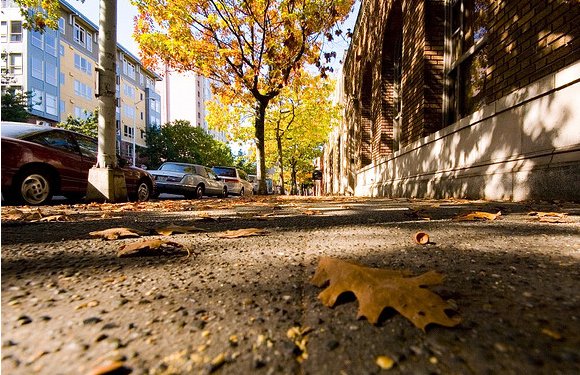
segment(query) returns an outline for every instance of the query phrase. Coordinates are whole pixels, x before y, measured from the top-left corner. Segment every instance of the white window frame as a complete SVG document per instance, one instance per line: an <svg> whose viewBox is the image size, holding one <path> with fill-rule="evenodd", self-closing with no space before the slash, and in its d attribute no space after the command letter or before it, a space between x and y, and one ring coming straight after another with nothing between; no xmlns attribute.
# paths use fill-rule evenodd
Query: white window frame
<svg viewBox="0 0 580 375"><path fill-rule="evenodd" d="M134 80L135 78L135 76L136 68L134 64L130 62L127 62L127 76Z"/></svg>
<svg viewBox="0 0 580 375"><path fill-rule="evenodd" d="M89 52L92 52L93 50L93 44L92 33L88 32L86 32L86 47Z"/></svg>
<svg viewBox="0 0 580 375"><path fill-rule="evenodd" d="M73 26L73 39L76 43L81 45L84 46L86 45L86 39L87 35L86 34L86 30L76 22L75 22Z"/></svg>
<svg viewBox="0 0 580 375"><path fill-rule="evenodd" d="M32 101L32 109L35 110L39 111L44 112L44 108L45 103L44 98L44 91L39 90L34 88L31 90L33 94L31 99Z"/></svg>
<svg viewBox="0 0 580 375"><path fill-rule="evenodd" d="M123 107L123 112L124 116L131 119L135 119L135 109L133 106L125 104Z"/></svg>
<svg viewBox="0 0 580 375"><path fill-rule="evenodd" d="M135 99L135 89L133 86L126 83L123 84L124 88L124 92L125 96L132 98L130 99Z"/></svg>
<svg viewBox="0 0 580 375"><path fill-rule="evenodd" d="M65 34L66 26L66 22L64 18L62 17L60 17L58 21L58 25L59 31L61 34Z"/></svg>
<svg viewBox="0 0 580 375"><path fill-rule="evenodd" d="M8 21L1 21L0 24L0 42L3 43L7 43L8 41Z"/></svg>
<svg viewBox="0 0 580 375"><path fill-rule="evenodd" d="M32 30L30 33L31 37L31 44L42 50L44 47L44 34L39 31Z"/></svg>
<svg viewBox="0 0 580 375"><path fill-rule="evenodd" d="M21 53L14 53L9 55L9 70L10 74L15 75L22 75L23 73L23 67L22 62L23 57Z"/></svg>
<svg viewBox="0 0 580 375"><path fill-rule="evenodd" d="M52 30L48 30L44 32L46 33L45 41L45 51L49 54L55 57L57 56L57 37Z"/></svg>
<svg viewBox="0 0 580 375"><path fill-rule="evenodd" d="M22 42L22 36L23 30L22 21L10 21L10 34L9 41L12 42ZM18 23L20 26L20 32L16 34L13 30L13 26Z"/></svg>

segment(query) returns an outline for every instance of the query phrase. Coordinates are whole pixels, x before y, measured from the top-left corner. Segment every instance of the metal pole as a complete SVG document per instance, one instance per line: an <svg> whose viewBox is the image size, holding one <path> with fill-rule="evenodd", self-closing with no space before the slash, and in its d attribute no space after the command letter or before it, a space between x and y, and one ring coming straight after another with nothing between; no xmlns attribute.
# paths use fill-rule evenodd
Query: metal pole
<svg viewBox="0 0 580 375"><path fill-rule="evenodd" d="M136 165L136 121L137 105L140 101L134 103L134 113L133 120L132 149L132 166L135 167Z"/></svg>

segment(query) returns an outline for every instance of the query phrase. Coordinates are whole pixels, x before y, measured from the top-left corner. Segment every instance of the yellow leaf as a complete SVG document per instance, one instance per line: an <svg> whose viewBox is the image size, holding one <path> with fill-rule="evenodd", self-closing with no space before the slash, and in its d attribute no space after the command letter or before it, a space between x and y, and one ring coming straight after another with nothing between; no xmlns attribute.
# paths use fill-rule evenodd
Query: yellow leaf
<svg viewBox="0 0 580 375"><path fill-rule="evenodd" d="M119 238L139 237L147 233L129 228L111 228L106 230L100 231L94 231L89 233L89 235L97 237L101 237L108 240L115 240Z"/></svg>
<svg viewBox="0 0 580 375"><path fill-rule="evenodd" d="M194 226L186 226L172 225L168 225L170 226L160 228L156 228L155 231L159 234L166 236L169 236L173 234L181 234L199 232L205 232L205 229L198 228Z"/></svg>
<svg viewBox="0 0 580 375"><path fill-rule="evenodd" d="M252 236L260 236L268 234L269 232L263 229L255 228L244 228L246 229L232 230L226 231L223 233L217 235L217 237L222 238L236 238Z"/></svg>
<svg viewBox="0 0 580 375"><path fill-rule="evenodd" d="M477 212L472 212L468 214L458 216L453 219L456 221L491 221L496 220L500 215L501 217L501 212L498 212L495 214L485 212L475 211Z"/></svg>
<svg viewBox="0 0 580 375"><path fill-rule="evenodd" d="M408 319L417 327L424 331L426 326L431 323L449 327L457 326L461 320L457 317L449 317L445 312L454 309L448 303L424 287L441 283L444 277L435 271L431 271L415 277L405 277L407 272L366 267L323 256L320 260L314 276L310 281L315 285L321 287L329 283L327 288L318 295L324 306L332 307L342 293L351 291L359 301L358 317L366 317L372 325L377 323L380 315L385 308L392 307Z"/></svg>
<svg viewBox="0 0 580 375"><path fill-rule="evenodd" d="M375 362L380 368L384 370L388 370L392 368L395 363L394 360L389 357L385 356L378 356Z"/></svg>

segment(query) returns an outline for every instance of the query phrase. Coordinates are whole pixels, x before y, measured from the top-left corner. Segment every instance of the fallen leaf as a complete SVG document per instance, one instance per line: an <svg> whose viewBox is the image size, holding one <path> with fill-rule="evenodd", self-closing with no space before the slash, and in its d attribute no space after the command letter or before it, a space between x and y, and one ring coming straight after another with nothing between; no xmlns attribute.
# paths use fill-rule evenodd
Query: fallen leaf
<svg viewBox="0 0 580 375"><path fill-rule="evenodd" d="M111 228L101 231L94 231L89 233L89 235L97 237L101 237L108 240L115 240L120 238L124 238L139 237L147 233L141 231L129 228Z"/></svg>
<svg viewBox="0 0 580 375"><path fill-rule="evenodd" d="M501 217L501 212L498 212L495 214L485 212L475 211L477 212L472 212L468 214L456 216L454 219L456 221L491 221L496 220L500 215Z"/></svg>
<svg viewBox="0 0 580 375"><path fill-rule="evenodd" d="M119 361L111 361L95 368L89 372L89 375L118 375L131 374L132 370L124 365L124 363Z"/></svg>
<svg viewBox="0 0 580 375"><path fill-rule="evenodd" d="M217 237L222 238L236 238L252 236L260 236L268 234L269 232L263 229L255 228L244 228L246 229L232 230L226 231L217 235Z"/></svg>
<svg viewBox="0 0 580 375"><path fill-rule="evenodd" d="M174 253L176 251L186 251L190 254L189 250L185 249L181 244L175 242L156 239L151 240L145 240L121 246L117 254L118 257L143 256L156 255L161 255Z"/></svg>
<svg viewBox="0 0 580 375"><path fill-rule="evenodd" d="M305 215L310 215L308 216L317 215L322 215L321 211L315 210L308 210L301 212Z"/></svg>
<svg viewBox="0 0 580 375"><path fill-rule="evenodd" d="M424 245L428 244L430 240L430 238L428 234L424 232L418 232L413 235L413 239L417 244Z"/></svg>
<svg viewBox="0 0 580 375"><path fill-rule="evenodd" d="M392 358L385 356L378 356L375 362L380 368L384 370L388 370L392 368L394 366L395 362Z"/></svg>
<svg viewBox="0 0 580 375"><path fill-rule="evenodd" d="M564 223L568 221L567 213L547 212L532 212L527 215L534 216L536 220L540 222L551 223Z"/></svg>
<svg viewBox="0 0 580 375"><path fill-rule="evenodd" d="M70 221L70 219L68 216L64 215L50 215L52 216L47 216L40 219L38 220L41 222L61 222Z"/></svg>
<svg viewBox="0 0 580 375"><path fill-rule="evenodd" d="M407 272L381 269L367 267L328 257L322 257L314 275L310 282L321 288L329 282L329 286L318 295L325 306L332 307L342 293L351 291L355 295L359 302L358 318L365 316L371 324L376 324L382 311L387 307L392 307L408 319L417 327L425 331L425 327L432 323L450 327L456 326L461 320L457 317L449 317L444 311L453 310L452 306L446 302L442 298L423 287L442 283L443 276L435 271L431 271L415 277L406 277Z"/></svg>
<svg viewBox="0 0 580 375"><path fill-rule="evenodd" d="M562 339L562 335L559 333L554 331L547 328L543 328L541 332L545 335L550 337L555 340L559 340L558 341Z"/></svg>
<svg viewBox="0 0 580 375"><path fill-rule="evenodd" d="M75 307L75 310L79 310L85 308L91 307L95 307L99 305L99 301L93 300L81 304Z"/></svg>
<svg viewBox="0 0 580 375"><path fill-rule="evenodd" d="M161 235L168 236L172 235L173 234L182 234L198 232L204 232L207 230L199 228L198 228L194 226L185 226L173 225L173 224L168 226L154 229L154 231Z"/></svg>

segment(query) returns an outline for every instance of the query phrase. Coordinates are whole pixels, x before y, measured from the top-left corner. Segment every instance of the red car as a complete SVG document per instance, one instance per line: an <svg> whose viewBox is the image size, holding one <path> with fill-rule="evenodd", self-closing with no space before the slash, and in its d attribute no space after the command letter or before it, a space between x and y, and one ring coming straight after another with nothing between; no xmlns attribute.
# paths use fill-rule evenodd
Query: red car
<svg viewBox="0 0 580 375"><path fill-rule="evenodd" d="M69 198L82 198L86 193L89 169L96 164L97 152L97 140L75 132L53 127L11 122L2 122L1 127L1 182L2 195L7 202L34 205L39 205L49 202L53 195L63 195ZM129 200L147 201L154 193L155 185L152 176L147 172L139 168L123 166Z"/></svg>

